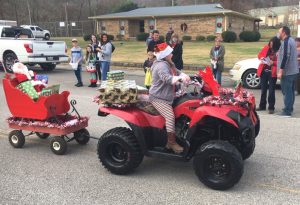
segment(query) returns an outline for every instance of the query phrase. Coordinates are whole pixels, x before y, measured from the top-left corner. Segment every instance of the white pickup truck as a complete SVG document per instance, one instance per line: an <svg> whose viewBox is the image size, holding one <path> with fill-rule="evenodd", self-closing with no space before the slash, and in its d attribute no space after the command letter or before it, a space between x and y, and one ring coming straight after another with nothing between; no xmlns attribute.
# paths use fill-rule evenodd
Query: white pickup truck
<svg viewBox="0 0 300 205"><path fill-rule="evenodd" d="M31 66L34 65L39 64L43 70L50 71L54 69L58 63L68 62L67 50L66 43L62 41L40 41L35 39L30 29L21 28L21 27L4 26L0 26L0 60L8 71L11 71L11 67L16 60L23 63Z"/></svg>

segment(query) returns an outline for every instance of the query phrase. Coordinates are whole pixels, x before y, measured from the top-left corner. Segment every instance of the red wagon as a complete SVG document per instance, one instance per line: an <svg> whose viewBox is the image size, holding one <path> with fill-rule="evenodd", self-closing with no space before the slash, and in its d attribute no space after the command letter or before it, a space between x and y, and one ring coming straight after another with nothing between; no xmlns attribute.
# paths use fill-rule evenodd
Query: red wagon
<svg viewBox="0 0 300 205"><path fill-rule="evenodd" d="M27 136L35 134L42 139L45 139L52 135L56 136L50 140L50 149L56 154L61 155L65 153L67 149L67 142L75 140L80 144L84 144L88 143L90 136L86 128L88 125L88 117L81 117L78 113L75 107L76 101L72 100L69 104L68 97L70 92L66 91L59 94L53 94L49 96L41 96L36 102L16 87L18 82L15 78L11 78L10 75L7 75L3 80L3 86L7 104L12 115L7 121L10 128L15 129L9 133L9 141L12 146L16 148L21 148L25 143L25 136L22 131L31 131ZM73 111L71 112L76 112L77 116L67 114L72 105ZM74 133L73 137L69 138L67 135Z"/></svg>

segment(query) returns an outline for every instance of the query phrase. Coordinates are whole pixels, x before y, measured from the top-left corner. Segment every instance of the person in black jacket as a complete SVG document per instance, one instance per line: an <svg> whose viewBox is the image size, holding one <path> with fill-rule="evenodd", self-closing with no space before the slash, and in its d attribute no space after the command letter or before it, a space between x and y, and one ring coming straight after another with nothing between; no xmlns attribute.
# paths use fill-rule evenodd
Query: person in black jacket
<svg viewBox="0 0 300 205"><path fill-rule="evenodd" d="M173 53L172 61L174 62L175 66L178 70L182 70L183 68L183 42L179 40L179 36L177 34L173 34L170 41L170 45L173 49Z"/></svg>
<svg viewBox="0 0 300 205"><path fill-rule="evenodd" d="M158 30L154 30L153 33L153 39L154 40L150 41L149 45L148 43L147 54L149 51L154 52L155 48L156 45L159 44L163 43L164 42L160 40L159 37L159 32Z"/></svg>

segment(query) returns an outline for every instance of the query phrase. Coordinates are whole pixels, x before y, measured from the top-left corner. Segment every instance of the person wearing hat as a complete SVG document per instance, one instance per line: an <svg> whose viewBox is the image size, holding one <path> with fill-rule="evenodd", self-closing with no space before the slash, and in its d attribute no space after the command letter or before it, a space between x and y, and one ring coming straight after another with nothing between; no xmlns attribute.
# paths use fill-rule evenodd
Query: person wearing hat
<svg viewBox="0 0 300 205"><path fill-rule="evenodd" d="M78 65L77 69L74 69L74 72L78 82L74 85L77 87L81 87L83 86L81 74L82 68L82 61L83 57L82 50L78 45L78 42L76 38L72 39L72 46L73 46L71 50L71 59L70 63L74 63L78 64Z"/></svg>
<svg viewBox="0 0 300 205"><path fill-rule="evenodd" d="M152 85L149 91L149 100L159 113L165 118L166 122L166 127L168 140L167 143L166 148L172 150L176 153L180 153L183 151L183 147L182 147L176 143L175 128L175 116L173 110L172 104L175 97L175 87L177 83L182 82L186 82L190 81L189 76L176 69L174 64L172 61L172 55L173 49L166 43L161 43L156 46L154 54L156 58L151 68L152 76Z"/></svg>

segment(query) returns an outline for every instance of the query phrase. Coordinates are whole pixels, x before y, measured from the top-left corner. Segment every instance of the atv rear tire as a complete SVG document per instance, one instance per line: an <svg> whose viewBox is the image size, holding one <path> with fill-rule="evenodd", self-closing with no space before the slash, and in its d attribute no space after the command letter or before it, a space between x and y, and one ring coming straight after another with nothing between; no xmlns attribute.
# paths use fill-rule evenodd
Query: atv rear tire
<svg viewBox="0 0 300 205"><path fill-rule="evenodd" d="M99 159L103 166L111 172L115 174L121 175L126 174L132 172L136 168L137 168L142 161L144 156L139 145L137 140L132 131L127 128L119 127L110 130L103 134L101 138L99 139L98 144L97 150Z"/></svg>
<svg viewBox="0 0 300 205"><path fill-rule="evenodd" d="M194 158L193 164L195 172L201 182L207 186L213 189L220 190L225 190L230 188L234 186L240 179L243 174L243 162L242 157L240 153L234 146L227 142L223 141L219 141L209 141L205 143L200 147L198 149Z"/></svg>
<svg viewBox="0 0 300 205"><path fill-rule="evenodd" d="M248 145L244 146L241 152L241 153L243 160L245 160L249 158L250 158L250 157L253 153L255 149L255 144L256 146L255 141L255 139L253 139Z"/></svg>

